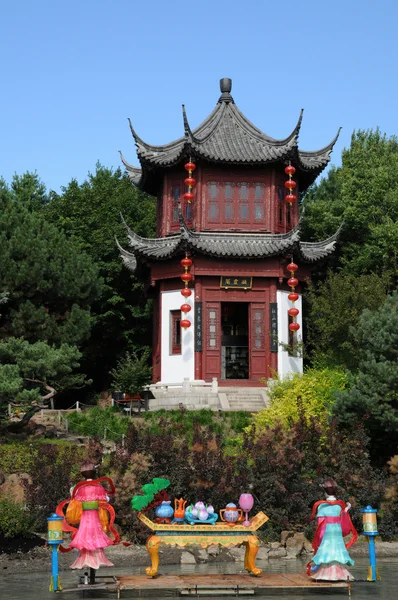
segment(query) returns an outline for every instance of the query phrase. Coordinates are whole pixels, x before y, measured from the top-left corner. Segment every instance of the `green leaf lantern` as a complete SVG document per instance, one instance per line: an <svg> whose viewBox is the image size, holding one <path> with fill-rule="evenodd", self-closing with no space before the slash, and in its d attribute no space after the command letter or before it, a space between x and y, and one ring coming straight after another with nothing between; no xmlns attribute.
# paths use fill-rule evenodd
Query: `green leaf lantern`
<svg viewBox="0 0 398 600"><path fill-rule="evenodd" d="M144 495L135 495L132 500L131 503L133 510L141 511L147 507L154 499L155 495L159 492L165 489L170 485L170 481L168 479L160 478L154 478L151 483L143 485L141 489Z"/></svg>

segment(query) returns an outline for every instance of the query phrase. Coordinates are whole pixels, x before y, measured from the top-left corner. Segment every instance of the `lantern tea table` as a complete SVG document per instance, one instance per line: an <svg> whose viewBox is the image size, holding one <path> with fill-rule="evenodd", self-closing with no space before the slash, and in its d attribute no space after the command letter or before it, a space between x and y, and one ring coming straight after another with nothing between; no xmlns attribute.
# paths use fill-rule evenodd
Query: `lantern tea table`
<svg viewBox="0 0 398 600"><path fill-rule="evenodd" d="M261 575L262 570L255 566L255 560L260 544L259 540L255 532L269 519L263 512L258 512L251 521L251 526L243 526L240 522L231 526L223 522L218 522L212 525L208 524L159 524L154 522L142 513L138 514L139 519L150 529L154 532L145 543L151 559L151 567L146 568L146 572L149 577L155 577L157 573L159 564L159 545L186 547L186 545L196 545L206 548L214 543L225 547L245 544L246 548L244 560L244 568L255 576Z"/></svg>

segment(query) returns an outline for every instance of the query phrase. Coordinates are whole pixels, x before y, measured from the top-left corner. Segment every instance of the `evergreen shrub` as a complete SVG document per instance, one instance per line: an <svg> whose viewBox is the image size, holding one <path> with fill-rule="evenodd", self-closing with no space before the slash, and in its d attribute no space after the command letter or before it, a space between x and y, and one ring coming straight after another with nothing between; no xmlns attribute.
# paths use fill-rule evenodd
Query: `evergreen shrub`
<svg viewBox="0 0 398 600"><path fill-rule="evenodd" d="M30 473L34 463L34 458L37 452L37 444L28 444L25 442L19 442L5 442L0 445L0 472L5 474L22 473Z"/></svg>
<svg viewBox="0 0 398 600"><path fill-rule="evenodd" d="M14 502L8 499L0 497L0 535L2 535L6 538L12 538L17 536L29 534L32 530L33 524L33 520L30 512L21 505Z"/></svg>

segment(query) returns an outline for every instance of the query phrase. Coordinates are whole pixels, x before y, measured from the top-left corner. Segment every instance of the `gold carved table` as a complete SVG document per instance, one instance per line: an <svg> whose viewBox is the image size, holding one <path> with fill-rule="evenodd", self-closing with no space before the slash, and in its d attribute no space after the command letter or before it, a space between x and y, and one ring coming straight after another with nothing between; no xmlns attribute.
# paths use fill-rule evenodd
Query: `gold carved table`
<svg viewBox="0 0 398 600"><path fill-rule="evenodd" d="M258 512L251 521L251 525L246 527L239 523L231 526L223 522L218 522L214 524L159 524L154 522L142 513L138 514L139 519L154 532L145 543L151 559L151 567L146 568L146 572L149 577L155 577L157 573L159 564L159 548L161 544L172 546L176 545L182 547L189 545L198 545L205 548L213 544L218 544L225 547L245 544L246 548L244 560L244 569L256 576L261 575L262 570L255 566L255 559L260 545L260 541L255 533L269 518L262 512Z"/></svg>

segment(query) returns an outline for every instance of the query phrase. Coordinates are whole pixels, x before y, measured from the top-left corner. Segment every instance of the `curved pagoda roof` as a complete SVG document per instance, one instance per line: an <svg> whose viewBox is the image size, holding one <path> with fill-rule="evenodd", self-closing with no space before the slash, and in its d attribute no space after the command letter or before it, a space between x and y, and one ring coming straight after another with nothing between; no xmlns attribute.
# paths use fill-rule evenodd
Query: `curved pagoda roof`
<svg viewBox="0 0 398 600"><path fill-rule="evenodd" d="M313 263L325 258L333 253L340 229L332 236L325 240L318 242L300 242L300 230L301 220L290 232L283 234L223 233L214 232L194 232L188 228L180 212L180 232L174 235L161 238L144 238L133 232L124 221L127 233L130 251L124 250L116 240L123 261L128 268L134 272L138 261L148 264L152 262L165 260L182 255L187 251L192 255L202 255L216 258L239 259L258 259L281 255L293 255L304 262Z"/></svg>
<svg viewBox="0 0 398 600"><path fill-rule="evenodd" d="M132 166L121 157L130 178L134 184L150 194L155 194L157 183L163 171L180 163L188 158L199 159L212 163L237 166L263 166L279 162L283 164L290 160L297 169L301 191L312 184L328 163L340 130L330 144L319 150L310 152L299 150L298 141L302 121L303 111L302 109L297 123L290 135L282 140L277 140L265 134L249 121L237 107L231 95L232 81L227 78L220 80L221 95L216 106L210 115L196 129L191 130L184 107L183 112L184 136L171 143L161 146L154 146L146 143L137 135L129 119L132 134L137 148L137 152L141 165L141 169Z"/></svg>

